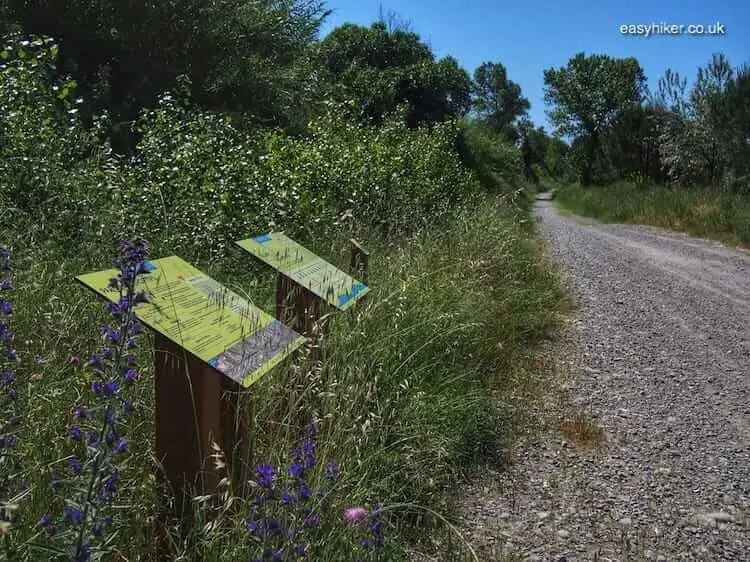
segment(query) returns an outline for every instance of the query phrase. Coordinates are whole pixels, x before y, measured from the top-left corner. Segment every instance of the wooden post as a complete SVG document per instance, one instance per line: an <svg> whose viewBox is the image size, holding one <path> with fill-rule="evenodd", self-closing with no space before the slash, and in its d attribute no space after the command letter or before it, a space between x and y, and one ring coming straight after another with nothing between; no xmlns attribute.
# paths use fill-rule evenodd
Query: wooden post
<svg viewBox="0 0 750 562"><path fill-rule="evenodd" d="M213 451L210 443L215 442L225 454L227 459L231 459L236 440L237 401L239 385L189 353L163 335L155 333L155 446L156 458L162 467L160 483L174 494L175 502L173 514L189 524L192 511L189 499L191 493L213 493L223 474L216 470L210 456Z"/></svg>
<svg viewBox="0 0 750 562"><path fill-rule="evenodd" d="M281 322L290 327L299 333L305 333L305 296L306 289L298 284L293 280L280 272L277 275L276 302L276 316Z"/></svg>
<svg viewBox="0 0 750 562"><path fill-rule="evenodd" d="M321 298L305 287L300 285L279 271L277 275L276 302L276 318L299 333L307 336L311 335L314 325L326 311L326 304Z"/></svg>
<svg viewBox="0 0 750 562"><path fill-rule="evenodd" d="M350 271L353 276L365 284L368 284L369 270L369 252L354 239L350 239L351 249Z"/></svg>
<svg viewBox="0 0 750 562"><path fill-rule="evenodd" d="M308 337L312 346L312 360L319 360L323 357L320 347L320 336L314 333L315 325L332 309L325 300L299 284L281 272L277 272L276 295L276 318L299 333ZM369 268L369 252L355 240L351 238L351 259L350 266L352 274L359 280L366 284L368 280ZM324 332L324 327L319 325L320 331Z"/></svg>

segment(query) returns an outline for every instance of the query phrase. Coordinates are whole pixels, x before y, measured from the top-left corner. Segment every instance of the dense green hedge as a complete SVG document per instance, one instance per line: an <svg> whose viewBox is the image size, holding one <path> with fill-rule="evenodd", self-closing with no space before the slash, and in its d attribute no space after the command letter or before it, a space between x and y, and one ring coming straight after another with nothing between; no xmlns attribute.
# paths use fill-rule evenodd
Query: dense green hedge
<svg viewBox="0 0 750 562"><path fill-rule="evenodd" d="M377 225L387 233L410 232L442 217L481 192L473 173L462 165L455 149L458 127L450 123L409 130L401 114L395 114L377 128L356 123L347 106L331 104L323 115L309 124L307 135L292 138L278 131L247 131L227 115L192 109L188 99L178 94L165 94L155 109L147 111L133 125L141 137L135 156L124 158L114 155L103 138L106 116L90 124L83 124L76 111L75 82L53 79L56 46L40 40L28 46L14 45L0 74L0 156L0 202L19 218L35 216L35 232L45 237L55 234L72 240L141 235L160 247L210 259L223 252L228 241L267 229L283 229L304 239L332 229L356 230L358 224Z"/></svg>

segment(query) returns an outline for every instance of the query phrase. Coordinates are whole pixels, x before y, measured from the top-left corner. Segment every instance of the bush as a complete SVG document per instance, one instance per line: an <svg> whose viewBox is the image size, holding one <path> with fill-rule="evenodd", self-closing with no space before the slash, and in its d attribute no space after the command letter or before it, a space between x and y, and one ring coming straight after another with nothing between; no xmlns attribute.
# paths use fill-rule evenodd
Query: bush
<svg viewBox="0 0 750 562"><path fill-rule="evenodd" d="M463 121L457 147L465 165L474 171L486 190L493 192L512 191L522 186L524 181L524 167L520 150L497 133L493 133L488 126L478 121Z"/></svg>
<svg viewBox="0 0 750 562"><path fill-rule="evenodd" d="M462 166L452 148L458 131L451 123L410 130L399 114L392 116L375 129L349 119L346 106L331 105L326 114L311 123L306 137L289 137L279 131L249 132L236 126L228 116L192 110L170 95L162 97L159 108L145 114L138 125L142 138L138 146L139 157L125 168L118 203L122 216L129 217L126 227L137 234L159 239L174 249L213 260L223 254L232 240L276 228L305 241L333 228L352 232L365 225L376 225L385 235L414 232L476 198L480 189L472 174ZM144 207L144 200L157 203Z"/></svg>

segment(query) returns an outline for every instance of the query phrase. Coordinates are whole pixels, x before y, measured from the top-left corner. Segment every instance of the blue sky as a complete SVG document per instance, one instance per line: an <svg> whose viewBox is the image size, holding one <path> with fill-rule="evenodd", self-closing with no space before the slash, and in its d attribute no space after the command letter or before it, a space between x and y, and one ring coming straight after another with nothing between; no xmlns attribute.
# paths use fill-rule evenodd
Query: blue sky
<svg viewBox="0 0 750 562"><path fill-rule="evenodd" d="M411 22L411 29L419 34L438 57L453 55L470 73L484 61L502 62L507 68L510 78L519 83L532 105L529 117L549 130L543 99L543 72L545 68L563 66L576 52L601 53L616 57L635 56L648 76L650 89L655 90L659 78L668 66L693 81L699 66L709 61L712 53L723 52L734 66L750 62L750 0L630 0L568 1L438 0L427 1L403 0L389 3L382 0L328 0L327 6L334 11L322 28L322 35L345 22L368 25L377 19L381 5L384 12L393 11L401 18ZM624 24L648 24L653 23L714 25L717 21L725 25L726 34L718 36L660 35L649 37L621 35L619 27Z"/></svg>

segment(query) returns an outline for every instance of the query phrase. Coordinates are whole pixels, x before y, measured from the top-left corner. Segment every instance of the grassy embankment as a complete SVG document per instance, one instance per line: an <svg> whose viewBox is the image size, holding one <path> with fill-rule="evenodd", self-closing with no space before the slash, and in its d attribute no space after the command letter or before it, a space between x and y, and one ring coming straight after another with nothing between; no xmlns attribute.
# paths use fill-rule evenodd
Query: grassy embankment
<svg viewBox="0 0 750 562"><path fill-rule="evenodd" d="M449 523L449 500L462 474L493 458L525 426L527 406L544 392L548 373L537 364L537 346L554 328L564 299L553 271L541 261L525 196L488 196L454 151L456 131L449 125L411 131L396 117L376 129L360 125L336 110L313 123L306 137L290 138L275 132L246 132L222 116L184 107L168 97L136 123L141 135L136 159L119 158L71 112L61 112L54 84L22 61L0 81L12 112L2 113L4 136L0 173L0 240L13 250L13 289L2 295L16 305L9 321L15 333L18 410L23 414L13 454L2 467L18 491L10 527L4 525L0 553L16 560L49 560L66 551L81 524L62 516L94 465L84 462L83 476L76 475L70 457L89 458L93 451L71 436L76 404L97 404L85 358L103 343L98 327L108 319L99 303L72 279L78 274L110 267L117 238L146 237L156 258L176 253L266 310L273 310L273 274L231 248L231 241L271 229L283 230L340 266L346 265L345 240L354 235L372 249L371 293L364 307L333 317L321 363L302 353L278 367L242 396L241 420L255 435L254 455L232 459L253 480L255 465L271 462L277 470L276 497L252 512L254 489L226 488L219 495L194 502L198 524L188 533L173 521L171 553L175 560L222 560L273 559L264 547L279 547L290 560L297 545L313 560L401 560L418 539L445 533L459 553L463 548ZM115 501L98 506L113 518L100 539L89 531L95 521L86 519L84 534L107 559L152 559L152 525L157 509L153 439L153 359L149 334L137 348L140 379L120 392L138 403L136 413L122 419L121 430L130 447L118 462L119 485ZM286 505L280 495L294 448L311 417L319 419L316 460L304 476L311 490L324 489L322 496ZM371 539L381 531L343 523L341 511L351 505L382 506L384 552L358 545L363 533ZM299 531L297 538L248 532L248 522L276 518ZM327 459L335 460L342 472L335 484L325 479ZM37 522L45 512L60 530L51 538Z"/></svg>
<svg viewBox="0 0 750 562"><path fill-rule="evenodd" d="M584 188L577 185L564 186L556 191L555 202L561 206L577 214L596 218L605 222L619 222L644 224L686 232L692 235L720 240L735 245L750 245L750 196L705 189L656 186L640 187L627 183L619 183L612 186Z"/></svg>
<svg viewBox="0 0 750 562"><path fill-rule="evenodd" d="M401 559L410 542L424 533L452 534L434 513L449 517L446 508L461 473L493 458L529 420L524 417L527 406L543 392L545 374L535 360L536 346L555 324L561 298L555 277L541 262L530 232L503 200L492 200L440 226L396 243L372 239L372 293L366 306L334 321L323 366L301 358L273 372L252 388L253 417L244 421L257 430L255 458L241 460L250 466L265 461L281 467L309 415L321 418L318 457L336 459L344 476L331 493L338 508L378 503L390 509L387 559ZM50 476L56 469L63 473L71 449L67 433L71 408L89 394L90 376L83 368L67 365L68 356L96 349L96 326L106 319L87 292L72 282L73 275L107 265L108 257L102 248L84 248L76 259L68 248L29 249L16 247L16 327L25 375L22 393L26 421L19 434L23 472L34 493L21 503L20 536L33 540L35 519L62 500L49 490ZM118 507L129 556L149 552L148 522L156 507L149 449L153 433L152 369L146 367L134 392L141 411L132 428L129 474L133 484ZM175 548L184 557L202 551L209 559L225 560L228 552L236 559L248 553L248 539L242 520L229 524L230 517L241 518L244 510L229 509L218 531L198 534ZM243 273L239 266L233 276L206 268L237 291L249 295L266 310L273 309L269 291L260 288L274 286L270 275ZM329 536L320 538L319 554L336 561L352 539L333 526ZM326 254L343 266L346 259L329 248ZM150 365L148 342L144 341L143 365ZM45 365L33 365L36 354L46 358Z"/></svg>

